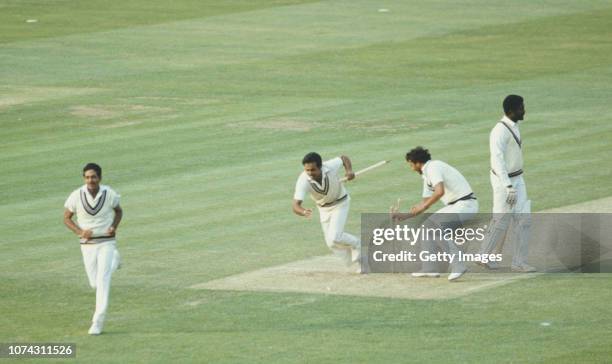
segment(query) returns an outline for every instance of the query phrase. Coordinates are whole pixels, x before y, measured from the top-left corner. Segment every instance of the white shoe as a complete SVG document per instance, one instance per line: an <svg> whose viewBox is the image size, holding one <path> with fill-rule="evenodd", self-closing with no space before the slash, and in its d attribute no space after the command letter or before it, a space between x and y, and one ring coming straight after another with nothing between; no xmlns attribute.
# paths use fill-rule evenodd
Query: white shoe
<svg viewBox="0 0 612 364"><path fill-rule="evenodd" d="M410 274L412 275L410 276L417 278L437 278L441 275L439 273L435 273L419 272L414 272Z"/></svg>
<svg viewBox="0 0 612 364"><path fill-rule="evenodd" d="M93 322L88 332L89 335L100 335L102 332L102 323L94 322Z"/></svg>
<svg viewBox="0 0 612 364"><path fill-rule="evenodd" d="M450 273L448 277L449 282L450 281L454 281L458 279L462 276L467 272L467 269L462 270L464 271L458 272Z"/></svg>
<svg viewBox="0 0 612 364"><path fill-rule="evenodd" d="M536 272L537 270L536 268L529 265L525 263L521 263L520 265L513 265L511 266L511 270L514 272L525 273Z"/></svg>

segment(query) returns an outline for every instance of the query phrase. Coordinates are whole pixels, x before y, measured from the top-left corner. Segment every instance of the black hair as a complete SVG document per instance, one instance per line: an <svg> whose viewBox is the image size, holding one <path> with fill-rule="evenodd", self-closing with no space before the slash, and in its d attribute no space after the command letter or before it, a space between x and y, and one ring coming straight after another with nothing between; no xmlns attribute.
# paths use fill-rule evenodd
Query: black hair
<svg viewBox="0 0 612 364"><path fill-rule="evenodd" d="M431 160L431 156L428 150L420 146L417 146L417 147L411 150L405 155L406 161L410 161L414 163L425 163L430 160Z"/></svg>
<svg viewBox="0 0 612 364"><path fill-rule="evenodd" d="M503 104L503 109L506 114L508 114L511 112L515 111L523 104L524 100L521 96L517 95L509 95L504 99Z"/></svg>
<svg viewBox="0 0 612 364"><path fill-rule="evenodd" d="M317 167L320 168L322 167L322 160L321 156L317 153L316 152L312 152L305 155L302 161L303 166L304 165L308 163L316 163Z"/></svg>
<svg viewBox="0 0 612 364"><path fill-rule="evenodd" d="M102 178L102 170L100 166L98 164L94 163L88 163L83 169L83 176L87 170L94 170L99 178Z"/></svg>

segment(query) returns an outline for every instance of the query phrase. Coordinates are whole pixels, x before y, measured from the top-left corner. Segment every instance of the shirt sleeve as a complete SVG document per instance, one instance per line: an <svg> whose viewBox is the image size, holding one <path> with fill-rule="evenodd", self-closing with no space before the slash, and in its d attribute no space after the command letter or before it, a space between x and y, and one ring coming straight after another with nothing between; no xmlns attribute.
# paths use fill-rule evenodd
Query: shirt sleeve
<svg viewBox="0 0 612 364"><path fill-rule="evenodd" d="M427 171L427 178L432 187L434 187L439 183L444 181L443 173L441 164L436 162L431 162L429 167Z"/></svg>
<svg viewBox="0 0 612 364"><path fill-rule="evenodd" d="M308 181L304 178L304 174L301 174L296 183L294 195L294 200L304 201L304 200L309 189Z"/></svg>
<svg viewBox="0 0 612 364"><path fill-rule="evenodd" d="M430 190L427 184L427 182L424 178L423 183L423 192L422 197L424 198L428 198L432 196L433 195L433 191Z"/></svg>
<svg viewBox="0 0 612 364"><path fill-rule="evenodd" d="M64 206L65 208L75 214L77 207L78 200L77 202L78 193L72 192L74 193L71 193L65 202Z"/></svg>
<svg viewBox="0 0 612 364"><path fill-rule="evenodd" d="M343 167L343 162L341 158L339 157L335 157L337 158L334 158L324 162L324 165L336 174L338 173L341 167Z"/></svg>
<svg viewBox="0 0 612 364"><path fill-rule="evenodd" d="M502 130L501 127L495 126L490 135L490 146L491 168L499 179L503 182L504 186L508 186L512 184L509 177L504 157L504 154L509 141L510 135Z"/></svg>
<svg viewBox="0 0 612 364"><path fill-rule="evenodd" d="M120 205L120 194L113 190L112 193L111 207L116 208Z"/></svg>

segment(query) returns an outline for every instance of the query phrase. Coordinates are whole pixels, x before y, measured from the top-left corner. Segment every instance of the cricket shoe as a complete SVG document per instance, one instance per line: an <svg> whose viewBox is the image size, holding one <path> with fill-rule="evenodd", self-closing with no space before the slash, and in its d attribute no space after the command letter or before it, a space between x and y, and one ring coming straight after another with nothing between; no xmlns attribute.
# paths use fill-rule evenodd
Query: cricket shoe
<svg viewBox="0 0 612 364"><path fill-rule="evenodd" d="M448 279L450 281L454 281L458 279L464 275L467 271L467 268L466 268L460 272L454 272L449 274Z"/></svg>
<svg viewBox="0 0 612 364"><path fill-rule="evenodd" d="M440 274L438 273L419 272L414 272L410 274L412 275L410 276L417 278L436 278L440 277Z"/></svg>
<svg viewBox="0 0 612 364"><path fill-rule="evenodd" d="M93 322L91 326L88 331L88 334L91 335L100 335L102 332L103 324L98 322Z"/></svg>
<svg viewBox="0 0 612 364"><path fill-rule="evenodd" d="M537 272L537 269L525 263L522 263L518 265L513 265L511 266L511 270L512 272L525 273Z"/></svg>

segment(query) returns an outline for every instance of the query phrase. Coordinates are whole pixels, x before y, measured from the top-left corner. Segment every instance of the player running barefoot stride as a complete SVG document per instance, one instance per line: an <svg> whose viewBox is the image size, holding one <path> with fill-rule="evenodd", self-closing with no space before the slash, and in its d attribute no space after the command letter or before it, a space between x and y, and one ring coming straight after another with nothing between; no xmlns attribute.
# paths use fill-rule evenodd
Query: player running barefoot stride
<svg viewBox="0 0 612 364"><path fill-rule="evenodd" d="M313 152L307 154L302 161L304 170L300 175L296 184L293 203L293 213L310 219L313 210L301 206L308 192L318 207L322 227L326 243L334 254L343 258L347 266L360 260L360 239L344 231L345 226L349 211L350 197L343 184L339 174L340 168L344 166L346 180L351 180L355 178L352 168L351 160L346 156L340 156L324 162L319 154Z"/></svg>
<svg viewBox="0 0 612 364"><path fill-rule="evenodd" d="M108 305L110 292L111 275L120 265L120 258L116 246L116 231L122 218L122 210L119 204L120 195L109 187L101 184L102 170L97 164L89 163L83 168L84 185L72 192L65 203L64 224L80 238L82 256L90 286L96 290L96 304L91 326L88 333L92 335L98 335L102 333L103 325ZM77 223L72 219L76 213Z"/></svg>

